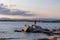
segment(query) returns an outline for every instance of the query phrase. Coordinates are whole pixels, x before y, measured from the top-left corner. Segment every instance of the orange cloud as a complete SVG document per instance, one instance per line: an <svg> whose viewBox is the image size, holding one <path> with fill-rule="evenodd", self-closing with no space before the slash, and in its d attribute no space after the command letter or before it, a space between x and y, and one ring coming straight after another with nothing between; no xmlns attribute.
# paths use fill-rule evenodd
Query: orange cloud
<svg viewBox="0 0 60 40"><path fill-rule="evenodd" d="M6 15L0 14L0 18L7 18L18 19L32 19L36 17L32 16L31 17L29 16L19 16L13 15L15 16L11 15Z"/></svg>

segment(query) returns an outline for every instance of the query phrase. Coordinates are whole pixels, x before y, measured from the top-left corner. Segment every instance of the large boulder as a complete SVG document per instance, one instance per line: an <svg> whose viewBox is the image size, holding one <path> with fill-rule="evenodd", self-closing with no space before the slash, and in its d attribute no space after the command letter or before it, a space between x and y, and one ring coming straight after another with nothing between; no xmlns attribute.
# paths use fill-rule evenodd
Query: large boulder
<svg viewBox="0 0 60 40"><path fill-rule="evenodd" d="M30 27L28 26L24 26L22 29L23 32L30 32Z"/></svg>

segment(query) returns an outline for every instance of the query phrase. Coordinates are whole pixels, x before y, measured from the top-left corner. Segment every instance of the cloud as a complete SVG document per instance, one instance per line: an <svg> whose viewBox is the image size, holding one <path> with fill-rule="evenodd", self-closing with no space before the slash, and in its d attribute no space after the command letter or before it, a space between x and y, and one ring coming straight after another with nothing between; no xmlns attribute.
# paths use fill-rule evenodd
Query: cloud
<svg viewBox="0 0 60 40"><path fill-rule="evenodd" d="M16 15L27 16L33 16L37 14L26 14L29 12L25 11L15 9L17 10L14 11L10 11L12 10L7 8L7 6L6 8L4 4L0 4L0 14L9 15Z"/></svg>

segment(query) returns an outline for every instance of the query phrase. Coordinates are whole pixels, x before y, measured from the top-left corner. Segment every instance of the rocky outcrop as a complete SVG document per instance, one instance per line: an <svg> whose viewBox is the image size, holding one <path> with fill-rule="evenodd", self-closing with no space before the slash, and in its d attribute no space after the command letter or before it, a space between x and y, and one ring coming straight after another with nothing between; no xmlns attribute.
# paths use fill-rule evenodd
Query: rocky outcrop
<svg viewBox="0 0 60 40"><path fill-rule="evenodd" d="M20 30L14 30L14 32L23 32Z"/></svg>
<svg viewBox="0 0 60 40"><path fill-rule="evenodd" d="M49 30L47 29L43 29L42 27L33 25L31 27L29 26L24 26L22 29L23 32L28 32L39 33L43 33L41 32L45 33L49 33Z"/></svg>

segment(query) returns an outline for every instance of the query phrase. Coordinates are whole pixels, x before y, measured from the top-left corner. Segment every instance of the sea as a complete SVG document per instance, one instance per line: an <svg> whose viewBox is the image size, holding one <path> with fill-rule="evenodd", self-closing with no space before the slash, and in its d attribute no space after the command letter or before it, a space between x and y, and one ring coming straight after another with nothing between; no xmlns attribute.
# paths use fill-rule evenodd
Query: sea
<svg viewBox="0 0 60 40"><path fill-rule="evenodd" d="M34 22L0 22L0 38L4 38L6 40L34 40L40 38L47 38L51 37L46 34L42 33L32 33L20 32L14 32L14 30L22 30L22 28L23 28L25 24L30 26L34 24ZM54 29L59 29L60 27L60 23L47 23L37 22L36 26L37 25L42 27L42 28L51 30Z"/></svg>

